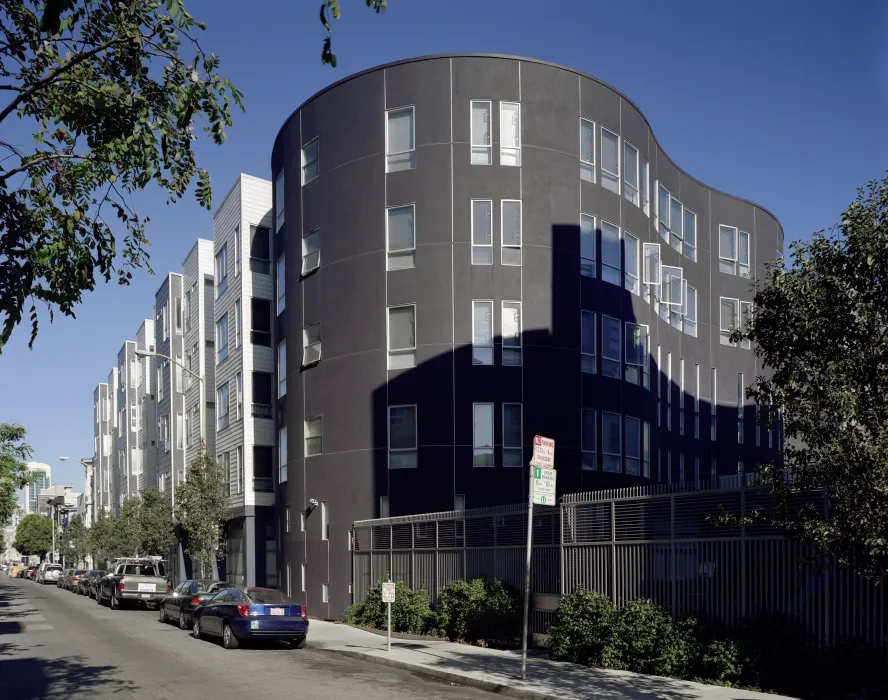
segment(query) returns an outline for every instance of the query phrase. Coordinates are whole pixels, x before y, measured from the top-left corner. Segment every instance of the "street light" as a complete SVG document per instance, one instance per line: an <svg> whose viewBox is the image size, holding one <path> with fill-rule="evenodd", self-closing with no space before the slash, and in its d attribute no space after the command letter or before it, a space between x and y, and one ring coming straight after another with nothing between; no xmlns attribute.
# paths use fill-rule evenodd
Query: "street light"
<svg viewBox="0 0 888 700"><path fill-rule="evenodd" d="M195 372L167 355L151 351L146 351L136 349L135 354L138 358L159 357L167 360L191 375L198 379L200 392L199 405L200 435L203 449L206 449L206 427L204 413L206 400L205 391L205 380L203 375Z"/></svg>
<svg viewBox="0 0 888 700"><path fill-rule="evenodd" d="M86 458L82 459L64 456L60 456L59 461L76 461L83 465L85 469L86 489L86 502L87 508L86 517L87 523L92 524L93 520L92 507L92 498L91 494L93 486L94 476L94 459L90 458Z"/></svg>

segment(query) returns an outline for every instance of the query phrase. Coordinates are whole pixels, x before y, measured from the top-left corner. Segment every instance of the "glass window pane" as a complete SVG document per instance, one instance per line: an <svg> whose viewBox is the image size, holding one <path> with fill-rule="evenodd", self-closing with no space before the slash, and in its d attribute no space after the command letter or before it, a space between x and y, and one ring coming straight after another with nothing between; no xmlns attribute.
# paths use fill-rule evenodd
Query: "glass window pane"
<svg viewBox="0 0 888 700"><path fill-rule="evenodd" d="M682 269L677 267L667 266L661 266L662 282L662 286L661 303L673 306L682 306Z"/></svg>
<svg viewBox="0 0 888 700"><path fill-rule="evenodd" d="M594 164L595 160L595 153L594 140L595 136L594 127L594 123L581 118L580 125L580 159L587 163Z"/></svg>
<svg viewBox="0 0 888 700"><path fill-rule="evenodd" d="M492 302L476 302L474 305L474 326L473 343L475 346L486 347L492 346L492 335L493 331L492 312Z"/></svg>
<svg viewBox="0 0 888 700"><path fill-rule="evenodd" d="M619 270L621 266L620 239L619 228L607 222L601 222L602 251L602 263Z"/></svg>
<svg viewBox="0 0 888 700"><path fill-rule="evenodd" d="M400 153L414 149L414 131L413 127L414 111L412 107L388 111L388 153L393 154Z"/></svg>
<svg viewBox="0 0 888 700"><path fill-rule="evenodd" d="M520 105L517 103L501 103L501 147L516 148L520 147Z"/></svg>
<svg viewBox="0 0 888 700"><path fill-rule="evenodd" d="M720 328L724 331L728 331L737 328L737 300L722 298L720 303L721 309Z"/></svg>
<svg viewBox="0 0 888 700"><path fill-rule="evenodd" d="M739 234L739 260L741 264L749 265L749 234L741 231Z"/></svg>
<svg viewBox="0 0 888 700"><path fill-rule="evenodd" d="M670 196L668 191L660 184L658 192L658 216L661 223L668 228L669 226L669 216Z"/></svg>
<svg viewBox="0 0 888 700"><path fill-rule="evenodd" d="M411 349L415 348L415 320L414 318L415 310L413 306L389 308L389 349L393 351Z"/></svg>
<svg viewBox="0 0 888 700"><path fill-rule="evenodd" d="M471 108L472 116L472 145L486 146L490 145L490 102L472 102Z"/></svg>
<svg viewBox="0 0 888 700"><path fill-rule="evenodd" d="M606 129L602 129L602 169L610 173L617 175L619 174L619 156L618 151L619 137Z"/></svg>
<svg viewBox="0 0 888 700"><path fill-rule="evenodd" d="M390 449L416 449L416 406L397 406L389 408L390 426L389 433Z"/></svg>
<svg viewBox="0 0 888 700"><path fill-rule="evenodd" d="M620 320L604 316L602 318L602 354L603 358L613 360L620 361Z"/></svg>
<svg viewBox="0 0 888 700"><path fill-rule="evenodd" d="M660 248L659 244L651 244L645 243L643 246L644 268L644 280L645 284L660 284L661 278L660 253Z"/></svg>
<svg viewBox="0 0 888 700"><path fill-rule="evenodd" d="M581 348L582 353L591 355L595 355L596 351L596 330L595 315L593 312L583 311L581 318L582 327Z"/></svg>
<svg viewBox="0 0 888 700"><path fill-rule="evenodd" d="M683 211L682 204L673 198L671 201L670 229L673 234L679 238L682 238L682 225Z"/></svg>
<svg viewBox="0 0 888 700"><path fill-rule="evenodd" d="M610 454L617 455L621 455L621 435L620 414L602 412L602 452Z"/></svg>
<svg viewBox="0 0 888 700"><path fill-rule="evenodd" d="M637 188L638 184L638 151L630 144L624 142L624 176L625 182L632 186Z"/></svg>
<svg viewBox="0 0 888 700"><path fill-rule="evenodd" d="M732 260L736 260L736 229L725 226L720 226L719 230L720 234L720 247L719 249L720 257Z"/></svg>
<svg viewBox="0 0 888 700"><path fill-rule="evenodd" d="M521 408L520 404L503 403L503 446L509 448L514 448L521 447L522 443Z"/></svg>
<svg viewBox="0 0 888 700"><path fill-rule="evenodd" d="M687 295L685 313L686 321L695 322L697 317L697 312L696 289L688 285L687 290Z"/></svg>
<svg viewBox="0 0 888 700"><path fill-rule="evenodd" d="M646 327L641 325L626 323L624 332L625 340L625 360L627 364L640 366L644 364L647 356L648 340L648 332Z"/></svg>
<svg viewBox="0 0 888 700"><path fill-rule="evenodd" d="M388 243L390 252L405 250L411 250L415 247L414 232L414 207L411 205L407 206L388 208Z"/></svg>
<svg viewBox="0 0 888 700"><path fill-rule="evenodd" d="M587 451L595 451L597 448L596 411L593 409L584 409L582 411L582 450Z"/></svg>
<svg viewBox="0 0 888 700"><path fill-rule="evenodd" d="M625 420L626 438L626 448L625 452L627 457L636 459L640 459L640 421L636 418L626 416Z"/></svg>
<svg viewBox="0 0 888 700"><path fill-rule="evenodd" d="M587 276L592 277L596 277L596 268L595 264L596 254L596 241L595 218L582 213L581 217L580 238L581 260L581 274Z"/></svg>
<svg viewBox="0 0 888 700"><path fill-rule="evenodd" d="M502 245L507 246L521 246L521 201L502 201Z"/></svg>
<svg viewBox="0 0 888 700"><path fill-rule="evenodd" d="M625 288L637 294L638 292L638 258L639 240L633 235L628 233L624 233L623 244L624 248L625 280Z"/></svg>
<svg viewBox="0 0 888 700"><path fill-rule="evenodd" d="M491 245L492 241L492 201L472 201L472 243L475 245Z"/></svg>
<svg viewBox="0 0 888 700"><path fill-rule="evenodd" d="M684 239L685 243L692 246L696 246L696 215L692 212L685 208L684 211Z"/></svg>
<svg viewBox="0 0 888 700"><path fill-rule="evenodd" d="M493 404L474 404L474 433L473 444L475 448L493 448Z"/></svg>
<svg viewBox="0 0 888 700"><path fill-rule="evenodd" d="M521 347L521 304L517 302L508 302L503 304L502 333L502 341L504 347Z"/></svg>
<svg viewBox="0 0 888 700"><path fill-rule="evenodd" d="M308 345L316 343L321 341L321 325L319 324L313 324L304 328L304 336L305 344Z"/></svg>

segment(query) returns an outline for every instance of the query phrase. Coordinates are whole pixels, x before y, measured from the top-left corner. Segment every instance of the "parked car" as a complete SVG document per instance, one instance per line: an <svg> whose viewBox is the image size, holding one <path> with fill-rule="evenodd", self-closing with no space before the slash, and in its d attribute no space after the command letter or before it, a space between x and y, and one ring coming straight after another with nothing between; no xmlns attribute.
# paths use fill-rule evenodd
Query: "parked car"
<svg viewBox="0 0 888 700"><path fill-rule="evenodd" d="M194 611L193 634L198 639L205 635L221 637L223 648L236 649L242 640L281 640L289 642L292 648L300 649L304 647L308 630L307 607L295 603L285 594L274 589L260 588L225 588Z"/></svg>
<svg viewBox="0 0 888 700"><path fill-rule="evenodd" d="M120 559L114 563L108 573L99 581L97 601L99 605L107 601L112 610L117 610L129 603L157 604L171 592L172 588L167 577L165 563L157 559L132 559Z"/></svg>
<svg viewBox="0 0 888 700"><path fill-rule="evenodd" d="M187 630L191 628L194 610L222 589L232 587L229 582L210 580L187 580L175 587L172 593L163 598L159 604L159 619L160 623L177 622L181 630Z"/></svg>
<svg viewBox="0 0 888 700"><path fill-rule="evenodd" d="M91 598L95 598L98 583L101 578L106 574L106 570L94 570L89 571L81 580L80 584L83 594Z"/></svg>
<svg viewBox="0 0 888 700"><path fill-rule="evenodd" d="M62 573L62 567L57 564L50 564L38 572L37 582L44 584L56 584Z"/></svg>
<svg viewBox="0 0 888 700"><path fill-rule="evenodd" d="M19 578L26 569L26 566L22 564L17 564L12 567L9 574L11 578Z"/></svg>
<svg viewBox="0 0 888 700"><path fill-rule="evenodd" d="M82 576L86 574L86 570L76 569L70 579L68 586L68 590L75 594L79 592L79 583Z"/></svg>
<svg viewBox="0 0 888 700"><path fill-rule="evenodd" d="M28 579L33 581L36 570L39 568L38 565L29 565L26 570L24 577Z"/></svg>
<svg viewBox="0 0 888 700"><path fill-rule="evenodd" d="M70 581L73 575L76 570L75 568L66 568L60 578L59 586L64 589L70 589Z"/></svg>

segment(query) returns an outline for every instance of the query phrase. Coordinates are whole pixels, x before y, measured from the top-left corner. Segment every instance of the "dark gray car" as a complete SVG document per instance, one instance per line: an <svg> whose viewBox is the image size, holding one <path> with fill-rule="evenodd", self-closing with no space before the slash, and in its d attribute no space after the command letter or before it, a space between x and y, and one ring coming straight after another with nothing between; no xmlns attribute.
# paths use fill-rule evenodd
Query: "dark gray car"
<svg viewBox="0 0 888 700"><path fill-rule="evenodd" d="M229 582L212 580L186 580L180 584L166 597L159 603L159 621L163 623L170 622L177 622L180 628L184 630L190 629L193 623L193 615L195 608L220 591L233 585Z"/></svg>

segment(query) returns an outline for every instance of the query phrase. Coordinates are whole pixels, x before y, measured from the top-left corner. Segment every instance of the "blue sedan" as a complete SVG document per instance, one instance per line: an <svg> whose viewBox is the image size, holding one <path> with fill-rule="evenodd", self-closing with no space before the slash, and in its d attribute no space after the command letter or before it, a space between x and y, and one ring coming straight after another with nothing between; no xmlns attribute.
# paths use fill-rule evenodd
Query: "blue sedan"
<svg viewBox="0 0 888 700"><path fill-rule="evenodd" d="M304 648L309 625L306 606L293 603L288 596L277 590L265 588L225 588L194 610L193 637L214 636L221 637L223 648L236 650L242 640L288 641L293 649Z"/></svg>

